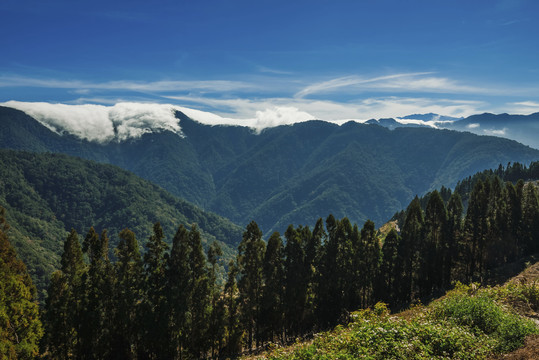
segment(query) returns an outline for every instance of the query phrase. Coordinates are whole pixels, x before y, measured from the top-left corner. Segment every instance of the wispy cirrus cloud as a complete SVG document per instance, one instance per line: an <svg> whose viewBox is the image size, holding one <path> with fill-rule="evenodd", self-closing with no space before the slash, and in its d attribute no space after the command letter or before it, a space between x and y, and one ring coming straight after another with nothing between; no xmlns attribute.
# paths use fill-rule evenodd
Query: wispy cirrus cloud
<svg viewBox="0 0 539 360"><path fill-rule="evenodd" d="M256 68L259 72L264 73L274 74L279 75L290 75L294 74L292 72L279 69L271 68L264 66L257 66Z"/></svg>
<svg viewBox="0 0 539 360"><path fill-rule="evenodd" d="M298 98L303 98L310 95L340 91L357 92L375 91L382 92L403 92L458 93L483 93L491 91L486 88L479 87L461 84L454 80L442 77L431 76L434 72L418 72L414 73L405 73L369 78L354 75L352 76L341 77L309 85L294 95Z"/></svg>
<svg viewBox="0 0 539 360"><path fill-rule="evenodd" d="M316 119L338 122L349 120L361 121L373 118L400 117L411 114L432 113L457 117L462 117L481 112L539 112L539 103L531 100L511 103L492 102L497 93L527 94L526 99L535 99L533 89L516 89L471 85L430 72L408 72L372 77L353 75L315 82L308 78L288 76L253 75L233 80L175 80L141 81L122 80L98 82L73 79L49 79L0 74L0 88L4 88L6 95L12 91L11 87L34 87L67 90L64 102L79 105L89 104L112 105L123 102L144 103L167 103L213 114L218 117L202 116L214 123L245 125L259 128ZM468 94L479 100L469 100Z"/></svg>
<svg viewBox="0 0 539 360"><path fill-rule="evenodd" d="M260 88L258 84L241 81L223 80L209 80L187 81L165 80L148 82L140 81L132 81L126 80L102 82L90 82L78 80L68 80L48 79L14 76L0 76L0 87L34 87L51 88L78 89L79 91L92 90L112 90L133 91L156 92L179 91L198 91L221 92L240 90L254 90Z"/></svg>
<svg viewBox="0 0 539 360"><path fill-rule="evenodd" d="M509 106L509 110L512 112L527 114L537 112L539 112L539 102L533 101L522 101L520 102L515 102L508 104Z"/></svg>
<svg viewBox="0 0 539 360"><path fill-rule="evenodd" d="M303 114L306 113L312 115L311 119L325 120L339 123L348 120L364 121L372 118L399 117L416 113L434 113L457 117L462 117L483 111L488 104L480 101L445 99L432 99L424 97L375 97L343 102L302 98L281 98L247 99L238 98L228 99L221 99L187 96L167 96L167 98L184 104L188 104L192 107L201 107L228 119L251 119L255 113L268 109L293 108L303 113L300 117L305 120ZM286 123L294 122L289 119Z"/></svg>

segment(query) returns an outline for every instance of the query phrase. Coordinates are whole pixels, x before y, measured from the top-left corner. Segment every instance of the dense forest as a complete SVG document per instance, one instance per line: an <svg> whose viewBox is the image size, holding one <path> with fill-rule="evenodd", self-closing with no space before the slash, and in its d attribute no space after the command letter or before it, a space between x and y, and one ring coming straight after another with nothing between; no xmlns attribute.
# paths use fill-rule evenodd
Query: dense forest
<svg viewBox="0 0 539 360"><path fill-rule="evenodd" d="M424 210L417 196L407 207L399 232L393 228L381 242L374 223L367 220L361 228L346 218L337 219L332 215L317 221L315 227L289 225L283 236L274 232L266 243L256 221L247 224L238 248L237 257L229 263L224 285L217 281L222 252L215 241L203 252L201 233L196 225L179 225L169 250L161 225L155 222L152 234L144 244L146 251L142 254L135 234L126 228L119 233L119 241L110 257L109 236L105 229L100 234L92 227L82 239L73 229L65 240L60 269L52 275L42 319L44 332L40 350L52 358L105 359L219 358L230 357L272 342L286 342L348 321L349 312L384 301L395 311L417 300L423 301L442 293L456 281L481 281L494 267L539 251L539 196L535 182L503 182L498 175L508 178L515 169L514 164L506 169L480 174L462 182L473 184L465 211L460 193L447 190L430 192ZM20 341L24 332L14 330L3 339L22 358L26 357L14 344L14 333ZM35 345L41 334L39 322L35 319L32 336L28 342ZM517 165L524 173L538 167L533 163L529 168ZM10 307L10 299L4 299L0 309ZM29 286L29 277L18 275ZM2 242L7 242L3 229Z"/></svg>

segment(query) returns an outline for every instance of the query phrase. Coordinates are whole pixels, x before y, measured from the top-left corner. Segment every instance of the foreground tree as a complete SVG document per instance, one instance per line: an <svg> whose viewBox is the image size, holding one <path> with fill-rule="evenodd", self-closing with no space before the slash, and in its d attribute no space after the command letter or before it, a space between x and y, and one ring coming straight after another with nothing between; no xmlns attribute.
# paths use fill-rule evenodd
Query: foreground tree
<svg viewBox="0 0 539 360"><path fill-rule="evenodd" d="M111 336L111 354L117 359L133 359L136 355L138 344L138 326L134 326L140 317L142 261L137 240L134 233L128 229L123 229L119 235L120 241L115 251L117 261L115 265L116 280L113 299L114 303L114 315L113 328Z"/></svg>
<svg viewBox="0 0 539 360"><path fill-rule="evenodd" d="M169 358L168 354L169 347L161 345L162 340L167 338L168 322L166 299L165 295L166 277L166 265L168 256L167 252L168 246L164 241L164 235L160 223L156 223L153 228L153 232L146 244L147 251L144 256L143 287L143 294L141 306L141 347L139 350L139 357L151 359L156 359Z"/></svg>
<svg viewBox="0 0 539 360"><path fill-rule="evenodd" d="M398 275L401 271L398 267L398 250L400 241L400 237L395 229L392 229L387 235L385 239L381 250L382 254L382 259L381 263L379 280L376 293L379 299L388 303L393 304L397 297L396 290L396 285L395 281Z"/></svg>
<svg viewBox="0 0 539 360"><path fill-rule="evenodd" d="M274 232L269 239L266 250L263 267L263 274L264 286L262 292L260 325L262 329L262 336L264 341L274 341L275 337L281 338L284 322L284 311L283 307L284 293L284 288L283 283L284 275L283 244L279 232Z"/></svg>
<svg viewBox="0 0 539 360"><path fill-rule="evenodd" d="M262 239L262 233L255 221L251 221L247 226L238 249L237 263L239 268L239 280L238 285L241 308L241 313L243 317L243 324L248 335L247 344L249 351L252 347L254 339L259 339L259 333L260 303L262 292L262 276L263 262L265 251L265 243Z"/></svg>
<svg viewBox="0 0 539 360"><path fill-rule="evenodd" d="M38 355L38 343L43 334L42 326L39 317L38 305L35 300L36 291L24 264L17 257L15 250L10 243L7 234L9 227L5 219L5 210L0 207L0 355L8 359L31 359Z"/></svg>
<svg viewBox="0 0 539 360"><path fill-rule="evenodd" d="M77 343L79 324L79 312L82 302L81 284L83 275L86 269L83 259L83 255L76 231L72 229L64 244L64 250L61 260L61 269L52 274L50 284L48 290L48 297L45 306L45 312L44 316L45 324L45 346L55 359L68 359L76 357L76 350L75 345Z"/></svg>
<svg viewBox="0 0 539 360"><path fill-rule="evenodd" d="M441 288L443 280L444 268L444 260L447 256L446 228L448 215L444 202L439 192L435 190L430 195L425 211L424 234L424 239L422 253L422 258L425 260L421 262L419 271L422 285L420 290L422 296L429 296L433 290Z"/></svg>

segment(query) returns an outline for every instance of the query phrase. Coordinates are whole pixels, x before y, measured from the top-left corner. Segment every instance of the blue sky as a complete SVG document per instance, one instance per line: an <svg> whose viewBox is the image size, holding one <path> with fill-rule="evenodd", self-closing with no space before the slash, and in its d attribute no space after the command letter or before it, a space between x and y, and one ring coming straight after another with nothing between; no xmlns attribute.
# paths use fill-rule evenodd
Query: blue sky
<svg viewBox="0 0 539 360"><path fill-rule="evenodd" d="M259 112L282 116L310 116L327 120L376 118L430 112L463 117L478 112L530 113L539 111L539 3L533 0L445 1L316 1L239 1L225 0L205 1L54 1L1 0L0 5L0 31L2 35L0 63L0 103L11 100L77 104L112 104L123 101L165 103L209 111L232 118L248 118Z"/></svg>

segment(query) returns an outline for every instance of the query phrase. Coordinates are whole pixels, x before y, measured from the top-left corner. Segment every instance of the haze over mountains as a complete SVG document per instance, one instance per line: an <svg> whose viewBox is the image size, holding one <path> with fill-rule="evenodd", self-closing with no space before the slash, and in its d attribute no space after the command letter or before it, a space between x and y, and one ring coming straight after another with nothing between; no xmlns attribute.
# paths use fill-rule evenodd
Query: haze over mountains
<svg viewBox="0 0 539 360"><path fill-rule="evenodd" d="M362 223L369 218L379 225L389 219L394 212L402 209L414 196L443 185L452 187L459 180L478 171L517 161L525 163L539 159L539 151L510 140L488 136L477 136L471 133L434 129L442 124L457 124L464 121L437 117L428 119L428 114L419 119L393 120L391 130L381 120L379 125L350 122L340 125L322 121L295 121L293 117L282 117L281 123L296 122L287 126L272 126L280 122L273 117L264 122L251 119L250 126L221 126L233 123L233 119L225 119L208 113L165 105L121 104L111 107L92 105L76 106L9 102L10 106L24 108L26 113L6 107L0 108L0 121L4 130L0 135L0 147L41 152L58 152L117 165L161 186L173 194L243 225L254 219L266 234L284 230L290 223L309 225L331 213L338 217L348 216L352 222ZM481 123L481 118L472 123Z"/></svg>

